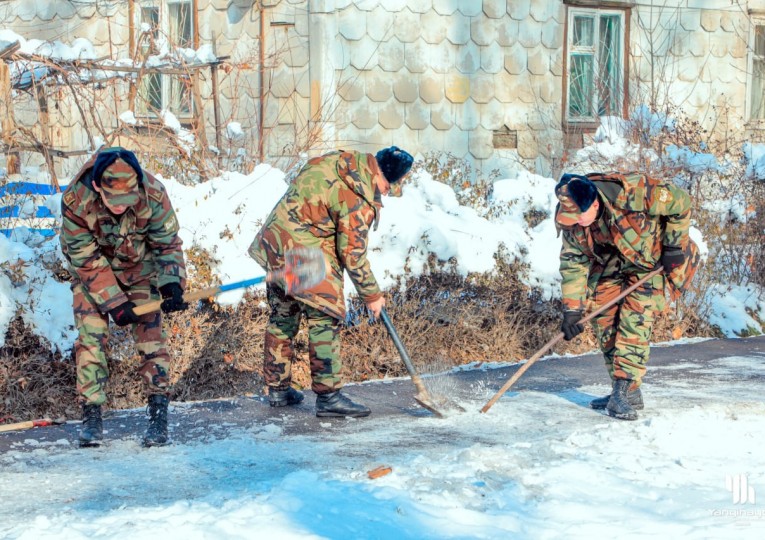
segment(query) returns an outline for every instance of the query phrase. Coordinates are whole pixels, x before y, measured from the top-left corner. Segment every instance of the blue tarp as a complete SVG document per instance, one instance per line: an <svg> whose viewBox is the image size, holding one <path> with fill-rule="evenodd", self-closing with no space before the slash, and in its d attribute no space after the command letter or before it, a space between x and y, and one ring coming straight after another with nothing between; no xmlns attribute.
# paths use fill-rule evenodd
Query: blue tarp
<svg viewBox="0 0 765 540"><path fill-rule="evenodd" d="M19 218L19 214L21 206L17 204L8 204L0 207L0 233L10 238L13 231L17 228L23 226L26 219L51 219L55 217L46 206L38 205L34 214L28 218ZM58 192L56 188L49 184L40 184L32 182L12 182L0 186L0 197L7 197L12 198L15 196L34 195L46 197L54 194ZM38 233L43 236L47 237L55 235L57 231L53 228L44 228L28 227L29 232ZM8 223L12 218L14 223ZM9 228L8 225L14 225Z"/></svg>

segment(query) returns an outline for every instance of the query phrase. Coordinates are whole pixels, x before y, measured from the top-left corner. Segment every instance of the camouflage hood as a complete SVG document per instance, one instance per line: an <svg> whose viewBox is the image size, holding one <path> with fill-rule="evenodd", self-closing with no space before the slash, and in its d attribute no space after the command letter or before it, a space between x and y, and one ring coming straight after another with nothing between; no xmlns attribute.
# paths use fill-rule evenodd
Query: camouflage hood
<svg viewBox="0 0 765 540"><path fill-rule="evenodd" d="M375 197L377 192L374 177L380 173L376 160L371 154L357 154L356 160L338 159L336 167L337 176L355 193L370 205L375 210L375 215L373 229L376 230L379 220L379 209L382 205L380 199ZM338 152L338 158L342 153Z"/></svg>

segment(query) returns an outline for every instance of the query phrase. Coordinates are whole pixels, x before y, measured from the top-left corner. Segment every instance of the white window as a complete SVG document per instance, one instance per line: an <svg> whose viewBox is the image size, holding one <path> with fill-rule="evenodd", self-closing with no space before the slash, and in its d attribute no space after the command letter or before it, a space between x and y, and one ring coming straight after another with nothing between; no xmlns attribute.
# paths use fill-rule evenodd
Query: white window
<svg viewBox="0 0 765 540"><path fill-rule="evenodd" d="M751 66L750 70L751 76L750 82L749 119L754 121L765 120L765 21L760 21L759 23L755 22L753 26L751 39L752 41L750 48Z"/></svg>
<svg viewBox="0 0 765 540"><path fill-rule="evenodd" d="M625 39L624 12L595 9L570 8L568 17L567 40L567 102L565 115L568 122L594 122L599 116L608 115L621 116L624 102L625 60Z"/></svg>
<svg viewBox="0 0 765 540"><path fill-rule="evenodd" d="M194 47L193 21L194 13L192 0L145 0L140 4L138 27L142 35L141 52L146 56L166 54L174 49ZM192 82L191 73L187 75L165 75L157 73L148 73L140 80L137 108L140 113L152 116L165 109L169 110L179 117L190 117L193 111L191 86ZM146 28L150 29L148 34L144 34Z"/></svg>

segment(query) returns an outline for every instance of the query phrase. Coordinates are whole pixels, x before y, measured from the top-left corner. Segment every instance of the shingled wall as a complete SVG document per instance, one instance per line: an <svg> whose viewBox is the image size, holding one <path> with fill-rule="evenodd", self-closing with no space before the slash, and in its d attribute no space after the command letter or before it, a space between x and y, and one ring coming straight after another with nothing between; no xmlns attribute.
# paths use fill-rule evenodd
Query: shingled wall
<svg viewBox="0 0 765 540"><path fill-rule="evenodd" d="M563 154L565 138L562 129L563 59L566 6L563 1L529 0L264 0L266 35L266 97L263 122L266 129L266 160L282 165L307 146L313 154L340 147L370 150L395 143L414 152L443 151L472 160L482 175L497 167L504 176L520 164L546 174L552 173L552 162ZM732 5L728 0L670 0L658 8L648 2L567 0L566 4L629 7L629 91L633 104L646 101L652 87L661 100L667 97L709 128L723 106L730 106L729 129L757 136L761 125L745 120L752 18L765 13L765 0ZM215 42L217 54L230 56L236 70L220 74L221 119L241 122L252 143L257 136L259 105L257 58L259 43L258 3L251 0L198 0L199 44ZM2 25L30 38L70 41L83 36L108 55L111 37L113 54L126 54L128 34L125 2L24 1L0 2ZM61 117L60 143L66 147L84 143L82 136L67 139L66 131L77 131L78 113L64 104L56 111ZM209 141L214 141L211 107L205 110ZM200 92L208 104L212 87L205 81Z"/></svg>

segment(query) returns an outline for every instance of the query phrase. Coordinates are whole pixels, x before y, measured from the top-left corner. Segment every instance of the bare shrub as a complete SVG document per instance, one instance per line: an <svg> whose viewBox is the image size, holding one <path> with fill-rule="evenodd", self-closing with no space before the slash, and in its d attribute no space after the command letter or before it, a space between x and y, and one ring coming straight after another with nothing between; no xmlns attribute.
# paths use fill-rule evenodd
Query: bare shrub
<svg viewBox="0 0 765 540"><path fill-rule="evenodd" d="M388 293L388 310L400 336L414 362L425 371L430 371L432 366L449 367L476 361L516 361L524 357L529 349L551 334L551 310L540 309L535 305L533 294L519 279L519 268L501 263L497 272L464 277L431 259L430 270L418 277L402 278ZM350 377L365 379L388 375L397 376L406 373L396 350L381 324L370 324L368 317L358 317L360 323L350 327L344 332L343 347L346 367ZM364 313L363 304L354 300L351 312Z"/></svg>
<svg viewBox="0 0 765 540"><path fill-rule="evenodd" d="M74 364L71 359L49 352L49 347L30 331L24 324L21 318L17 318L9 325L4 346L0 350L0 422L14 422L28 420L34 417L77 417L79 408L76 402Z"/></svg>

